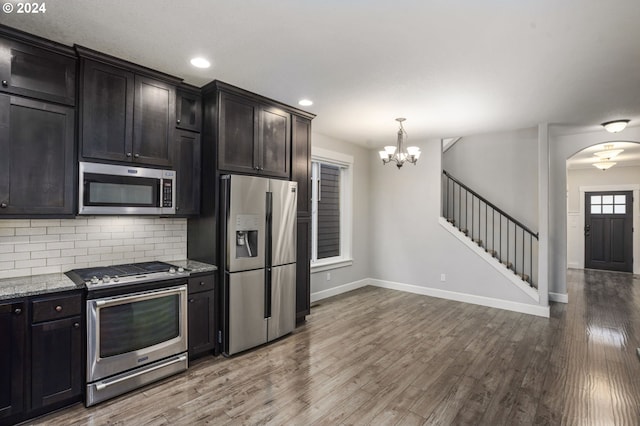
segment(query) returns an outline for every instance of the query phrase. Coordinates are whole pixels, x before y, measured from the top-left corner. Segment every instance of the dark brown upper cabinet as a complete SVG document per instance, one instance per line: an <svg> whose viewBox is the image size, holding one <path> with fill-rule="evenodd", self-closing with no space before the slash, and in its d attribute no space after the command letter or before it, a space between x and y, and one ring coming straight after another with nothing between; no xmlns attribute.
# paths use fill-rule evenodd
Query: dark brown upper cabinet
<svg viewBox="0 0 640 426"><path fill-rule="evenodd" d="M24 216L70 216L74 214L75 198L75 108L20 97L0 94L0 217Z"/></svg>
<svg viewBox="0 0 640 426"><path fill-rule="evenodd" d="M311 119L292 114L292 145L293 149L292 164L292 180L298 183L297 211L298 217L310 217L311 211Z"/></svg>
<svg viewBox="0 0 640 426"><path fill-rule="evenodd" d="M201 165L201 149L200 134L188 131L178 130L176 133L176 138L174 160L174 168L177 174L176 187L176 215L181 216L189 216L198 215L200 211Z"/></svg>
<svg viewBox="0 0 640 426"><path fill-rule="evenodd" d="M17 95L68 105L75 105L76 69L76 60L73 50L16 30L5 27L0 27L0 91ZM41 47L37 47L29 42L38 43Z"/></svg>
<svg viewBox="0 0 640 426"><path fill-rule="evenodd" d="M221 91L219 97L218 156L218 167L221 171L246 173L267 176L288 178L290 174L291 146L290 113L283 109L238 94Z"/></svg>
<svg viewBox="0 0 640 426"><path fill-rule="evenodd" d="M82 85L80 115L80 152L82 158L170 167L172 163L174 132L176 124L176 86L181 80L118 59L106 56L82 47L75 46L81 58Z"/></svg>
<svg viewBox="0 0 640 426"><path fill-rule="evenodd" d="M197 132L201 132L201 125L202 111L200 90L195 87L184 84L178 87L176 103L176 128Z"/></svg>

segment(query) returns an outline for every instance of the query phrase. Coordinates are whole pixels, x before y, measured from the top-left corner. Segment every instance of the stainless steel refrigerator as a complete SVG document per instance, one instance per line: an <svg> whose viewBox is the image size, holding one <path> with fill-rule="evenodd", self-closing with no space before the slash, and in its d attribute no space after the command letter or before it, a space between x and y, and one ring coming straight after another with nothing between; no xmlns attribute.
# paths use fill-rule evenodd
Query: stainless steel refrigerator
<svg viewBox="0 0 640 426"><path fill-rule="evenodd" d="M222 322L222 352L226 355L232 355L275 339L291 332L295 328L296 274L296 216L297 182L238 175L226 175L221 178L222 235L226 238L222 250L226 262L222 288L223 305Z"/></svg>

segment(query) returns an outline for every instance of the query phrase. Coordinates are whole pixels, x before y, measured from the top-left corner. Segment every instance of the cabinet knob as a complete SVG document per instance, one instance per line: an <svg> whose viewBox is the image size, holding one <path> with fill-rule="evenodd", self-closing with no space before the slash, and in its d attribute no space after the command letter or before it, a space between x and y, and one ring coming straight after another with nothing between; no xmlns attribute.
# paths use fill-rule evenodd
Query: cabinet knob
<svg viewBox="0 0 640 426"><path fill-rule="evenodd" d="M198 285L202 286L206 284L204 283L206 282L202 281L198 283L200 284Z"/></svg>
<svg viewBox="0 0 640 426"><path fill-rule="evenodd" d="M140 156L137 152L135 155L134 153L134 158L136 158L136 159L140 157Z"/></svg>
<svg viewBox="0 0 640 426"><path fill-rule="evenodd" d="M180 124L181 122L181 120L179 119L177 119L177 124Z"/></svg>
<svg viewBox="0 0 640 426"><path fill-rule="evenodd" d="M55 311L57 312L61 312L63 309L64 308L60 305L58 305L55 307Z"/></svg>
<svg viewBox="0 0 640 426"><path fill-rule="evenodd" d="M194 303L195 300L193 299L189 299L189 303Z"/></svg>
<svg viewBox="0 0 640 426"><path fill-rule="evenodd" d="M176 211L179 211L180 209L179 205L178 207L177 205L175 208Z"/></svg>
<svg viewBox="0 0 640 426"><path fill-rule="evenodd" d="M79 328L80 326L81 325L77 322L73 324L74 328Z"/></svg>
<svg viewBox="0 0 640 426"><path fill-rule="evenodd" d="M9 205L5 202L1 202L3 203L0 203L0 208L7 208L8 206Z"/></svg>
<svg viewBox="0 0 640 426"><path fill-rule="evenodd" d="M14 311L15 315L20 315L22 313L22 309L20 308L16 308Z"/></svg>
<svg viewBox="0 0 640 426"><path fill-rule="evenodd" d="M4 87L8 87L8 81L6 80L2 80L2 86Z"/></svg>
<svg viewBox="0 0 640 426"><path fill-rule="evenodd" d="M262 171L265 169L263 167L259 167L259 170Z"/></svg>
<svg viewBox="0 0 640 426"><path fill-rule="evenodd" d="M131 152L127 152L126 155L126 156L130 158L132 155L132 153Z"/></svg>
<svg viewBox="0 0 640 426"><path fill-rule="evenodd" d="M255 166L254 168L257 172L260 168L259 166Z"/></svg>

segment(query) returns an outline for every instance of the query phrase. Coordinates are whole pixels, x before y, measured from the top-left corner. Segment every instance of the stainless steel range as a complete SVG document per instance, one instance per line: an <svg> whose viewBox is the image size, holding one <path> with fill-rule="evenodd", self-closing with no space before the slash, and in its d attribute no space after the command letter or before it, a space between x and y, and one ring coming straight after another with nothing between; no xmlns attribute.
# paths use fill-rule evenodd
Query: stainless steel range
<svg viewBox="0 0 640 426"><path fill-rule="evenodd" d="M187 347L187 286L188 270L161 261L140 263L80 269L67 272L67 276L77 283L87 285L87 336L86 407L90 406L165 377L185 370L188 366Z"/></svg>

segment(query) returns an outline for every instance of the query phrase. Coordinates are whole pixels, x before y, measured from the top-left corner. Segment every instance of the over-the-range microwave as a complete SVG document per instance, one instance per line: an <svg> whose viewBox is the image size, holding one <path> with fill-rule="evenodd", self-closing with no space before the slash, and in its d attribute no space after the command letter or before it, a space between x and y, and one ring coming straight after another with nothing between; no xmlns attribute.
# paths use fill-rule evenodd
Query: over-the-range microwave
<svg viewBox="0 0 640 426"><path fill-rule="evenodd" d="M148 168L85 162L79 162L79 215L168 215L175 214L176 171L166 170Z"/></svg>

